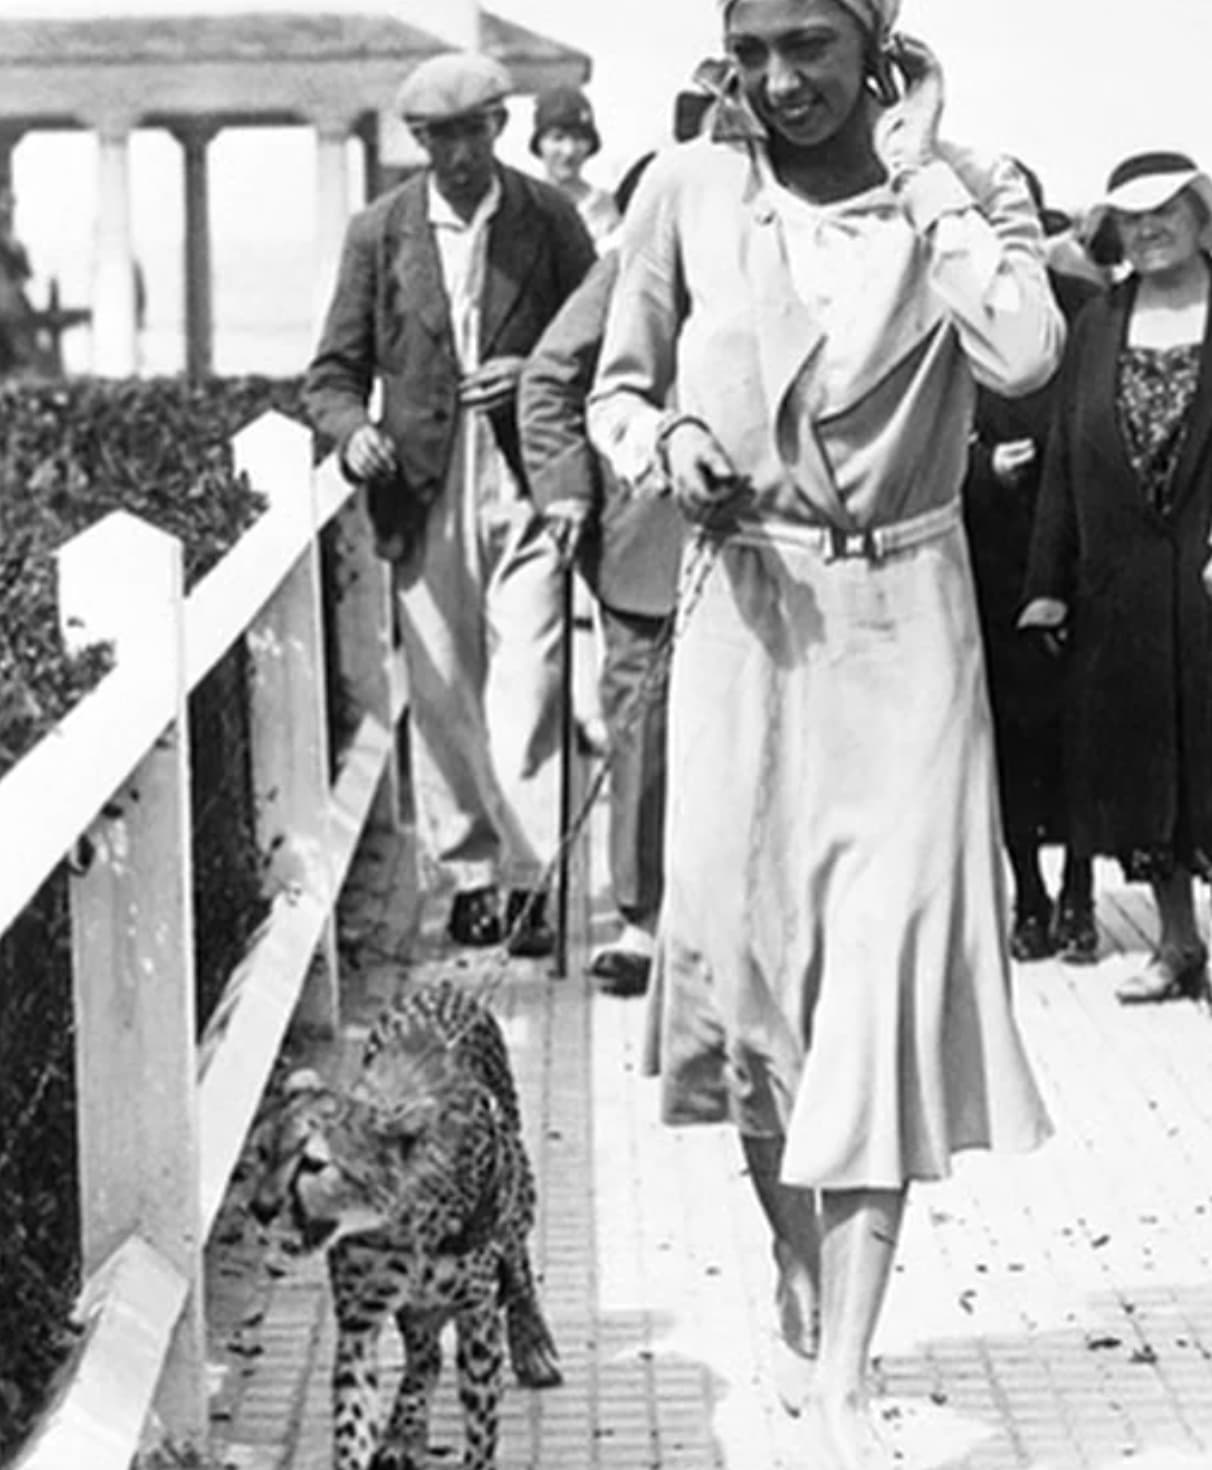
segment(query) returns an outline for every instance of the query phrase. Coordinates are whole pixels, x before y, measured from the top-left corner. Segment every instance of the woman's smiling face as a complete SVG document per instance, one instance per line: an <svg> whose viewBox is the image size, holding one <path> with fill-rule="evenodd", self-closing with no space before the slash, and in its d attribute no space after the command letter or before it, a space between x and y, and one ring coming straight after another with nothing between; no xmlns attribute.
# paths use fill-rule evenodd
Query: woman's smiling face
<svg viewBox="0 0 1212 1470"><path fill-rule="evenodd" d="M1116 211L1113 217L1127 261L1140 276L1165 274L1186 265L1200 253L1202 232L1209 223L1202 202L1188 190L1183 190L1154 210L1137 213Z"/></svg>
<svg viewBox="0 0 1212 1470"><path fill-rule="evenodd" d="M825 143L843 127L863 98L869 41L857 19L837 0L735 0L728 14L725 40L747 98L763 122L793 146L809 148Z"/></svg>

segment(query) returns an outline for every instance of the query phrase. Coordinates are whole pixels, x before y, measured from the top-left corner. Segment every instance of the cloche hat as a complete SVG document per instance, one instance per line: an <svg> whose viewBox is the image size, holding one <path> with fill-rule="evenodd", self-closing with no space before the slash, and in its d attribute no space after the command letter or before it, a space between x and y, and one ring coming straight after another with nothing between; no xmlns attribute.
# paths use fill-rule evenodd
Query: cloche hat
<svg viewBox="0 0 1212 1470"><path fill-rule="evenodd" d="M596 127L593 109L587 97L578 88L566 86L552 88L539 95L535 104L533 130L529 150L537 156L541 137L549 131L558 130L582 136L589 142L591 156L601 149L601 140Z"/></svg>

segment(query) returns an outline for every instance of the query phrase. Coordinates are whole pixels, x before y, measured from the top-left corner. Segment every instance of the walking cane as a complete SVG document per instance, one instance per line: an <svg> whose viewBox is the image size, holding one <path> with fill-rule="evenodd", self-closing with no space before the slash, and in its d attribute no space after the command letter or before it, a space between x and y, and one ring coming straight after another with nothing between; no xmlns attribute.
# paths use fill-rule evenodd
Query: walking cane
<svg viewBox="0 0 1212 1470"><path fill-rule="evenodd" d="M559 779L559 841L557 863L556 923L553 974L554 978L566 978L568 974L570 888L570 848L569 837L573 808L573 764L575 749L575 731L573 701L574 614L574 568L571 558L561 572L561 671Z"/></svg>

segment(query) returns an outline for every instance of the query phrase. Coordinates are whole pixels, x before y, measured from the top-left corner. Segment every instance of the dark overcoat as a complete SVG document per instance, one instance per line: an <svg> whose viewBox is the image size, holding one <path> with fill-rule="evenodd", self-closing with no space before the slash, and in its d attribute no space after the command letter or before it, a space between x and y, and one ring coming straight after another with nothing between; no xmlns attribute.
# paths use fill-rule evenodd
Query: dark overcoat
<svg viewBox="0 0 1212 1470"><path fill-rule="evenodd" d="M1163 515L1149 505L1128 456L1116 406L1117 367L1137 289L1133 277L1081 312L1066 351L1033 537L1025 598L1050 597L1066 601L1072 614L1066 708L1066 774L1071 810L1071 842L1078 853L1113 855L1180 842L1212 853L1212 604L1201 582L1212 520L1212 317L1204 341L1198 387L1173 483L1172 511Z"/></svg>
<svg viewBox="0 0 1212 1470"><path fill-rule="evenodd" d="M397 481L370 497L369 506L380 541L390 541L394 532L415 533L417 513L436 501L446 480L457 428L460 371L438 249L429 220L428 171L422 171L357 214L348 227L335 289L316 353L305 377L304 398L313 425L340 450L353 432L368 421L367 405L376 376L383 386L381 426L394 442L401 471ZM511 168L501 167L502 201L489 224L479 356L528 355L556 311L594 263L594 247L574 207L558 190ZM491 414L499 448L524 484L515 405L509 402Z"/></svg>
<svg viewBox="0 0 1212 1470"><path fill-rule="evenodd" d="M994 724L1003 821L1011 841L1065 840L1068 825L1063 783L1062 720L1064 669L1037 638L1022 634L1017 625L1058 378L1026 396L1010 399L983 387L978 392L968 471L963 490L964 517L971 552ZM1068 325L1098 292L1096 285L1072 275L1049 271L1051 287ZM1000 481L991 464L998 444L1030 439L1037 456L1011 485Z"/></svg>

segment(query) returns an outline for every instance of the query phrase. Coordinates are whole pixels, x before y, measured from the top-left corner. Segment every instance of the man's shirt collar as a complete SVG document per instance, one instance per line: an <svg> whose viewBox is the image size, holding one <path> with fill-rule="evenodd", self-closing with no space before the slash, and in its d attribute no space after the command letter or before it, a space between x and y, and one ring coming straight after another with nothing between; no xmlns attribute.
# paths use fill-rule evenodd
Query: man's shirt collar
<svg viewBox="0 0 1212 1470"><path fill-rule="evenodd" d="M502 188L499 173L494 172L492 183L470 220L463 220L439 191L432 173L428 176L428 221L432 227L460 231L470 231L485 224L498 210L502 197Z"/></svg>

